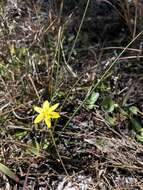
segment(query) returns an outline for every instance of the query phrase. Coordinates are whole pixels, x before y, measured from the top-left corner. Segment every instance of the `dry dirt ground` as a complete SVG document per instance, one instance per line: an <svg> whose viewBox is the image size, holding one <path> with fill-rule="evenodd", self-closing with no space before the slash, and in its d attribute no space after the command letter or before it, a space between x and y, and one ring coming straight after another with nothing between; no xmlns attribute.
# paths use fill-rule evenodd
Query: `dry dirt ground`
<svg viewBox="0 0 143 190"><path fill-rule="evenodd" d="M0 11L0 123L0 162L12 170L16 176L12 177L3 172L0 173L0 189L31 190L31 189L44 190L95 190L122 189L139 190L143 189L143 138L142 134L143 116L143 75L142 34L135 38L142 31L143 15L143 6L142 1L112 0L113 1L104 0L100 1L96 0L86 1L79 0L67 1L43 1L9 0L0 2L1 6ZM52 142L49 132L46 128L43 123L36 126L32 123L36 114L33 109L33 105L41 105L46 98L53 103L58 102L60 103L61 118L53 124L55 126L52 130L56 145L56 149ZM57 149L63 162L65 169L63 167L56 150ZM87 10L83 20L83 18L87 6ZM125 47L132 41L129 47ZM95 101L95 96L98 96Z"/></svg>

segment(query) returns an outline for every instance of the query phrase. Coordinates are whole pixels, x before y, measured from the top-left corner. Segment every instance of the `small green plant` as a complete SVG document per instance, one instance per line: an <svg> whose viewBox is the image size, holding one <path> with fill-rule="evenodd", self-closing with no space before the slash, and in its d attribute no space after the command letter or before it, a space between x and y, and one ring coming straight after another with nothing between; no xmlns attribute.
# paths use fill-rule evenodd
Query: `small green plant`
<svg viewBox="0 0 143 190"><path fill-rule="evenodd" d="M143 127L141 123L136 117L136 116L141 115L142 117L142 112L140 112L140 111L136 106L132 106L130 107L129 108L129 117L131 122L132 128L136 133L136 138L139 142L143 143Z"/></svg>

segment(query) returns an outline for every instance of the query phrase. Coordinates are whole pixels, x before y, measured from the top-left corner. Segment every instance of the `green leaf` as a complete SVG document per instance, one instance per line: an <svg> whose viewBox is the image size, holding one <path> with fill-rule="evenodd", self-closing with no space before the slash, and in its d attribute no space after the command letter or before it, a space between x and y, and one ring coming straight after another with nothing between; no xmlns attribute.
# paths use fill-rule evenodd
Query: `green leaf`
<svg viewBox="0 0 143 190"><path fill-rule="evenodd" d="M104 99L102 103L103 107L103 109L107 112L112 113L114 111L115 107L119 106L110 98L112 97L108 97Z"/></svg>
<svg viewBox="0 0 143 190"><path fill-rule="evenodd" d="M89 109L93 109L95 105L95 104L99 97L99 93L97 92L93 92L87 100L86 104L87 102L87 106Z"/></svg>
<svg viewBox="0 0 143 190"><path fill-rule="evenodd" d="M131 120L132 126L133 129L138 133L142 132L143 130L142 126L137 120L132 118Z"/></svg>
<svg viewBox="0 0 143 190"><path fill-rule="evenodd" d="M31 143L27 150L28 152L33 154L37 156L38 156L40 151L40 147L37 141L35 141Z"/></svg>
<svg viewBox="0 0 143 190"><path fill-rule="evenodd" d="M115 126L116 122L116 118L115 117L107 116L106 118L106 122L111 126Z"/></svg>
<svg viewBox="0 0 143 190"><path fill-rule="evenodd" d="M43 149L46 150L48 148L50 143L49 142L45 142L43 146Z"/></svg>
<svg viewBox="0 0 143 190"><path fill-rule="evenodd" d="M141 142L143 143L143 136L141 135L136 135L136 139Z"/></svg>
<svg viewBox="0 0 143 190"><path fill-rule="evenodd" d="M0 171L12 179L17 182L19 182L19 178L15 175L15 173L11 171L8 167L0 163Z"/></svg>
<svg viewBox="0 0 143 190"><path fill-rule="evenodd" d="M24 137L27 133L27 131L23 131L25 132L16 132L15 137L18 139L20 139Z"/></svg>
<svg viewBox="0 0 143 190"><path fill-rule="evenodd" d="M129 111L135 115L137 115L139 111L139 109L135 106L131 106L129 109Z"/></svg>

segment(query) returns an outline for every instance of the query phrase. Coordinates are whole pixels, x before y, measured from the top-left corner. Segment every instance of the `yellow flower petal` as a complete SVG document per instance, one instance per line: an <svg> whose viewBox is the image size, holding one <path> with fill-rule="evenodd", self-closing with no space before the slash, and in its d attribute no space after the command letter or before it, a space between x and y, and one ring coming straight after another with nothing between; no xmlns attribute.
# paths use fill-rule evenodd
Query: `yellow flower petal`
<svg viewBox="0 0 143 190"><path fill-rule="evenodd" d="M56 103L56 104L50 107L49 110L50 112L55 110L59 105L59 103Z"/></svg>
<svg viewBox="0 0 143 190"><path fill-rule="evenodd" d="M43 109L39 107L35 106L34 105L34 110L39 113L41 113Z"/></svg>
<svg viewBox="0 0 143 190"><path fill-rule="evenodd" d="M48 128L51 128L51 120L49 118L45 118L45 122Z"/></svg>
<svg viewBox="0 0 143 190"><path fill-rule="evenodd" d="M60 117L60 114L59 113L54 111L59 105L59 103L56 104L50 107L50 104L47 99L43 104L42 108L40 107L34 106L34 110L40 114L35 118L34 123L38 123L42 120L44 120L48 128L51 128L51 119L55 119Z"/></svg>
<svg viewBox="0 0 143 190"><path fill-rule="evenodd" d="M58 112L51 112L50 114L51 118L59 118L60 116Z"/></svg>
<svg viewBox="0 0 143 190"><path fill-rule="evenodd" d="M34 122L35 124L40 122L40 121L44 119L44 115L43 114L39 114L35 119Z"/></svg>
<svg viewBox="0 0 143 190"><path fill-rule="evenodd" d="M49 109L50 104L49 103L47 100L43 103L43 109Z"/></svg>

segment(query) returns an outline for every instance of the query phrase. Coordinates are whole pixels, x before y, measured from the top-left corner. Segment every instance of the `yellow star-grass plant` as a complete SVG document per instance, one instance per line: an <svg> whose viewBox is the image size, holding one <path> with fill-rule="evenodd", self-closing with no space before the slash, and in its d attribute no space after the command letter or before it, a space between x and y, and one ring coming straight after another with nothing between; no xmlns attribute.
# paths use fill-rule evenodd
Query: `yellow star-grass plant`
<svg viewBox="0 0 143 190"><path fill-rule="evenodd" d="M55 110L59 105L59 103L57 103L52 106L50 106L50 103L46 100L43 104L43 106L41 107L34 106L34 110L39 113L37 117L35 118L34 123L36 124L42 121L43 120L44 120L48 128L51 128L51 119L56 119L60 117L60 115L57 111L56 113Z"/></svg>
<svg viewBox="0 0 143 190"><path fill-rule="evenodd" d="M55 119L60 117L60 115L57 111L56 113L55 110L59 105L59 103L57 103L52 106L50 106L50 103L46 100L43 104L43 106L41 107L34 106L34 110L39 113L35 119L34 122L35 124L41 122L43 120L44 120L48 128L51 128L51 119ZM60 160L64 170L67 176L69 176L69 175L65 167L61 157L57 148L53 135L51 130L49 130L50 134L52 138L53 143L55 147L57 154Z"/></svg>

